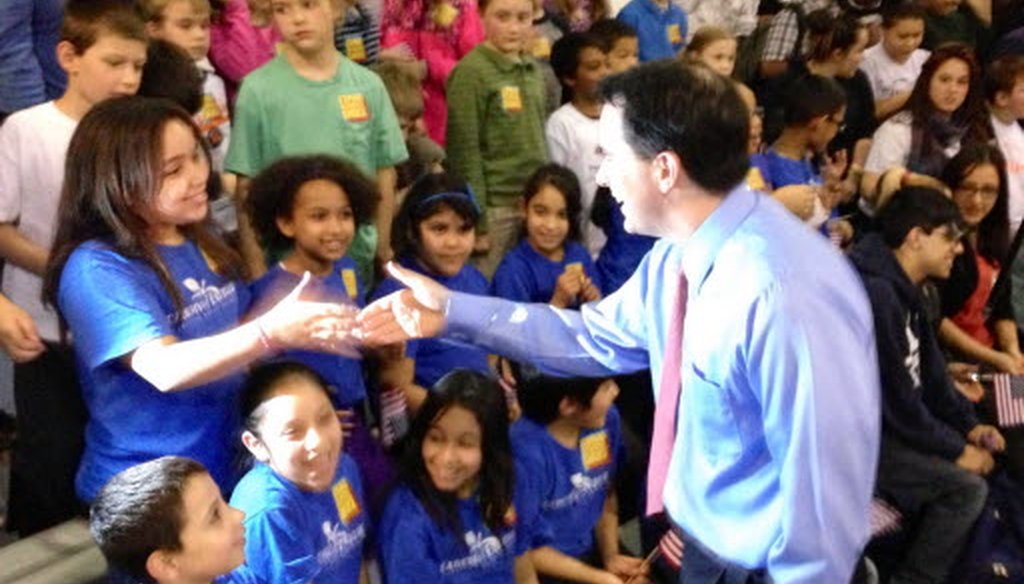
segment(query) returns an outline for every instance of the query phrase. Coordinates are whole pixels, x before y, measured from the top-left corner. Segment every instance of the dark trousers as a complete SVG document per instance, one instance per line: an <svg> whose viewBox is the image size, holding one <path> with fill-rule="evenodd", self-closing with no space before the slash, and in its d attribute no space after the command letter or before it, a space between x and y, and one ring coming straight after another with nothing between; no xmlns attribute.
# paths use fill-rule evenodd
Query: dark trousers
<svg viewBox="0 0 1024 584"><path fill-rule="evenodd" d="M984 479L958 467L951 461L916 451L897 439L887 434L883 436L880 454L877 489L880 493L894 502L906 514L921 518L912 536L909 549L890 582L894 584L911 583L943 583L960 553L975 521L984 507L988 490L987 484Z"/></svg>
<svg viewBox="0 0 1024 584"><path fill-rule="evenodd" d="M685 545L681 571L679 577L678 584L767 584L771 581L765 569L750 570L731 563L718 557L693 538L682 532L677 530Z"/></svg>
<svg viewBox="0 0 1024 584"><path fill-rule="evenodd" d="M17 436L12 459L9 522L8 529L25 537L63 522L79 514L81 507L74 489L74 480L83 449L86 412L79 385L72 351L69 347L48 343L46 351L33 361L15 365L14 372L15 405L17 410Z"/></svg>

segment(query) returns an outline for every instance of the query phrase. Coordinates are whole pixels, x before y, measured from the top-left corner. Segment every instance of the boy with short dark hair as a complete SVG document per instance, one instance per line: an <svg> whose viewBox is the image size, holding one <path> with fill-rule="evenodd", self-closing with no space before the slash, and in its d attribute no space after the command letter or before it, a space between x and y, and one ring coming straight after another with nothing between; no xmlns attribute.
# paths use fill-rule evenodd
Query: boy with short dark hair
<svg viewBox="0 0 1024 584"><path fill-rule="evenodd" d="M318 153L342 157L356 164L363 172L376 177L381 195L374 227L369 225L359 229L348 254L359 263L361 281L373 282L373 259L390 260L390 230L395 200L395 166L408 157L396 116L383 83L377 75L339 53L334 45L334 23L340 16L339 0L271 0L272 20L283 38L284 50L268 63L247 76L241 87L236 105L232 141L224 168L241 176L236 201L239 210L242 251L252 275L260 275L267 269L264 257L245 216L245 195L248 179L282 156Z"/></svg>
<svg viewBox="0 0 1024 584"><path fill-rule="evenodd" d="M111 575L144 584L233 582L234 578L221 579L243 563L245 558L245 533L242 521L246 514L224 502L218 487L202 464L184 457L166 456L125 469L110 480L93 501L90 512L90 531L108 563Z"/></svg>
<svg viewBox="0 0 1024 584"><path fill-rule="evenodd" d="M533 7L531 0L480 0L479 6L485 31L485 40L466 55L451 72L447 86L447 159L449 167L470 184L484 213L479 222L476 249L484 255L476 257L476 265L488 278L492 276L502 258L518 241L521 219L520 204L523 182L535 169L548 160L544 126L547 113L540 65L527 54L525 45L532 27Z"/></svg>
<svg viewBox="0 0 1024 584"><path fill-rule="evenodd" d="M12 114L0 128L0 257L7 261L3 276L3 293L17 306L20 335L24 343L38 348L40 339L45 346L36 357L15 364L14 384L19 434L13 461L10 527L24 537L74 517L78 506L72 482L81 454L85 416L72 351L61 340L57 314L43 306L41 299L42 276L56 229L57 209L62 187L67 149L78 122L96 103L111 97L136 93L146 57L147 37L144 24L131 3L124 0L70 0L66 6L60 41L56 48L57 60L68 75L68 86L60 98Z"/></svg>
<svg viewBox="0 0 1024 584"><path fill-rule="evenodd" d="M880 42L866 49L860 67L870 82L875 97L875 115L878 120L883 120L902 108L908 99L923 65L930 55L930 51L920 48L923 39L925 26L925 11L915 3L901 3L887 6L882 13L882 38Z"/></svg>
<svg viewBox="0 0 1024 584"><path fill-rule="evenodd" d="M598 125L602 103L597 90L599 82L608 74L607 57L598 39L588 33L571 33L557 40L552 49L551 64L562 86L564 104L550 116L546 124L547 143L552 161L567 167L575 173L580 183L582 208L581 219L582 242L593 258L597 256L605 242L604 233L589 219L597 187L596 175L602 159L598 145Z"/></svg>
<svg viewBox="0 0 1024 584"><path fill-rule="evenodd" d="M518 468L527 469L517 501L526 515L538 517L539 525L535 548L529 553L542 582L605 582L611 573L625 581L645 571L640 560L620 553L617 531L619 521L614 476L625 460L619 415L613 403L620 390L613 380L593 378L559 378L543 375L530 366L512 365L523 415L511 428L510 434Z"/></svg>
<svg viewBox="0 0 1024 584"><path fill-rule="evenodd" d="M616 19L604 19L594 23L588 32L601 42L601 47L607 56L608 67L611 74L621 73L635 66L639 61L639 48L636 30L628 24Z"/></svg>
<svg viewBox="0 0 1024 584"><path fill-rule="evenodd" d="M806 221L814 228L820 227L828 218L838 201L842 175L845 170L845 158L837 153L834 161L825 154L826 147L842 127L846 106L846 95L842 88L831 78L814 75L808 75L798 78L786 87L783 104L784 128L778 139L763 153L752 156L752 164L757 167L770 192L784 187L801 184L821 187L821 191L814 201L814 211ZM820 155L825 161L820 170L814 159Z"/></svg>
<svg viewBox="0 0 1024 584"><path fill-rule="evenodd" d="M865 236L851 251L850 258L860 274L873 309L882 401L882 432L876 489L879 493L919 519L908 549L891 582L944 582L985 503L988 488L983 477L994 468L992 453L1005 449L1005 441L996 428L978 423L970 403L952 384L944 358L923 305L924 301L920 286L927 278L948 278L955 257L961 252L962 221L957 205L937 190L915 187L897 191L876 217L881 232Z"/></svg>

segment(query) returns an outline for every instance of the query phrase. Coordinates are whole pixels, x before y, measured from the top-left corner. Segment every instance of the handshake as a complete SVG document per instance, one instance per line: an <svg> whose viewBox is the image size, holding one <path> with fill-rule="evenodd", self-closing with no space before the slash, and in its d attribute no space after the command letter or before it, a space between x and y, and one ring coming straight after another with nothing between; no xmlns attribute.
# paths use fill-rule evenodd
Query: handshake
<svg viewBox="0 0 1024 584"><path fill-rule="evenodd" d="M404 284L407 288L380 299L361 310L354 306L331 302L301 300L300 296L309 283L311 276L307 273L293 290L264 314L252 321L261 344L268 350L298 349L334 353L354 358L361 358L360 348L380 347L412 339L435 336L443 331L445 324L444 310L449 294L448 290L436 282L390 262L387 266L389 274Z"/></svg>

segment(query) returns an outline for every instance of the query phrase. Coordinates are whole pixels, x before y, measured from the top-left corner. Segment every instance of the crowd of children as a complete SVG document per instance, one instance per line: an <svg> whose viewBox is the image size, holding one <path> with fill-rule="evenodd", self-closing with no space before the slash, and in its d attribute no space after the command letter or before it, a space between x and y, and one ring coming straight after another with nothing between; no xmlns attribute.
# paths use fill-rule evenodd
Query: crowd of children
<svg viewBox="0 0 1024 584"><path fill-rule="evenodd" d="M5 261L0 309L0 343L13 360L18 427L7 527L27 537L91 508L91 528L113 571L137 582L367 582L381 574L387 582L641 582L657 568L621 548L617 528L643 505L636 469L646 466L653 399L649 376L558 380L473 346L435 338L367 351L350 332L362 306L405 287L382 269L389 260L457 291L574 310L616 292L655 242L631 230L601 171L602 79L654 59L676 59L730 78L749 111L749 186L774 199L852 258L875 309L883 403L883 434L877 493L915 520L906 555L891 568L893 581L944 582L986 500L985 477L999 461L1015 479L1024 479L1024 434L994 428L988 392L969 374L978 368L1024 375L1018 331L1024 308L1024 261L1018 261L1024 197L1024 56L990 56L992 8L983 0L884 1L870 15L843 2L795 3L760 25L770 36L750 77L733 70L757 32L737 39L733 23L707 21L694 31L682 2L630 0L617 14L602 0L67 0L54 58L68 78L62 94L6 113L0 128L0 256Z"/></svg>

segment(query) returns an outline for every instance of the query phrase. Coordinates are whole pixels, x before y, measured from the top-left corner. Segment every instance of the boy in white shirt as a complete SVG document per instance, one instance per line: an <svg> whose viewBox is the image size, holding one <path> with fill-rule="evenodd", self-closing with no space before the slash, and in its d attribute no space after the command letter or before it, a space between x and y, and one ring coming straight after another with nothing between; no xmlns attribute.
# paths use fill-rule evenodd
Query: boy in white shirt
<svg viewBox="0 0 1024 584"><path fill-rule="evenodd" d="M60 40L56 48L58 63L68 74L68 88L60 98L12 114L0 129L0 257L7 261L3 276L3 293L22 310L20 332L26 342L36 337L44 342L44 350L33 358L26 355L15 366L14 388L19 432L13 460L9 528L24 537L72 518L79 510L73 484L81 451L85 418L72 352L61 340L57 315L41 304L42 277L55 231L67 149L78 122L95 104L111 97L136 93L146 55L147 36L144 25L131 5L119 0L68 0Z"/></svg>
<svg viewBox="0 0 1024 584"><path fill-rule="evenodd" d="M998 146L1005 158L1009 197L1010 234L1015 234L1024 217L1024 133L1018 121L1024 118L1024 56L1016 55L1007 55L994 60L987 69L984 81L985 93L991 116L991 123Z"/></svg>
<svg viewBox="0 0 1024 584"><path fill-rule="evenodd" d="M546 124L545 133L551 160L572 170L580 181L582 200L581 228L584 245L595 259L606 241L605 234L589 219L597 187L596 176L602 157L598 148L598 124L602 103L597 91L598 84L608 73L607 56L598 39L586 33L572 33L564 36L554 43L551 54L551 65L563 88L563 105L550 116Z"/></svg>
<svg viewBox="0 0 1024 584"><path fill-rule="evenodd" d="M903 107L908 99L924 63L928 58L931 52L920 48L925 30L925 11L913 2L891 5L883 12L882 41L866 50L860 68L868 77L874 94L876 118L881 121Z"/></svg>

